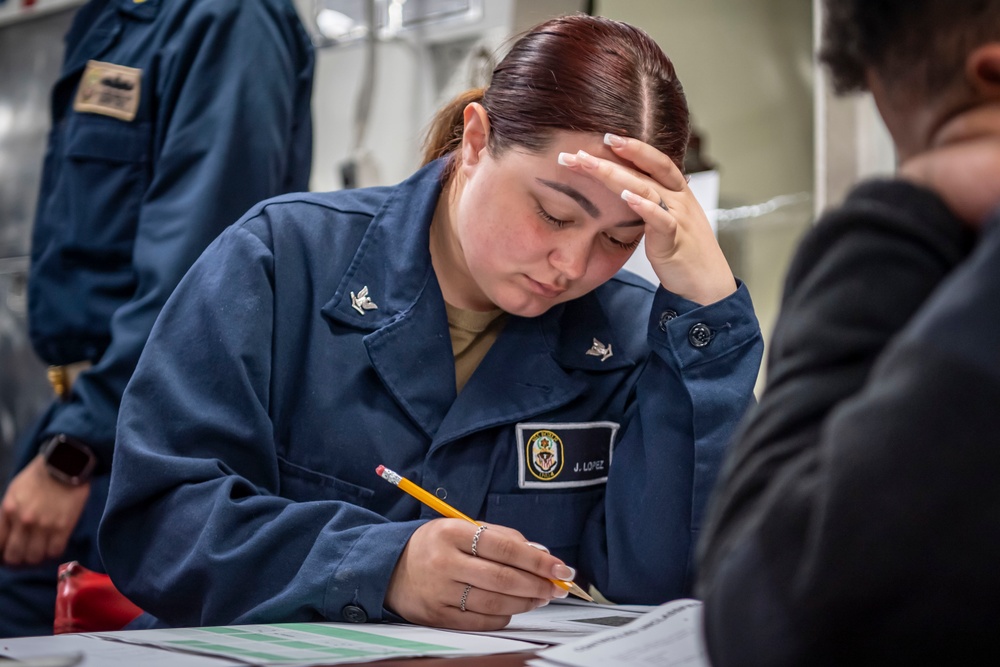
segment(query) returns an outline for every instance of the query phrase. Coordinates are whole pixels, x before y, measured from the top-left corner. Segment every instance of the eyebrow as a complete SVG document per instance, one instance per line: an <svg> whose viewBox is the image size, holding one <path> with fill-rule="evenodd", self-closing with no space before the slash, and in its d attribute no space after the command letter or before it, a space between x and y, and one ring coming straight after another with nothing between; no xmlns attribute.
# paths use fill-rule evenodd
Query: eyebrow
<svg viewBox="0 0 1000 667"><path fill-rule="evenodd" d="M568 185L540 178L535 178L539 183L557 191L570 197L580 205L591 217L598 218L601 214L597 206L584 195L574 188ZM615 227L629 227L644 226L644 222L641 218L621 222L615 225Z"/></svg>
<svg viewBox="0 0 1000 667"><path fill-rule="evenodd" d="M536 178L538 182L546 186L570 197L578 203L591 217L598 218L601 214L597 206L581 193L573 187L557 182Z"/></svg>

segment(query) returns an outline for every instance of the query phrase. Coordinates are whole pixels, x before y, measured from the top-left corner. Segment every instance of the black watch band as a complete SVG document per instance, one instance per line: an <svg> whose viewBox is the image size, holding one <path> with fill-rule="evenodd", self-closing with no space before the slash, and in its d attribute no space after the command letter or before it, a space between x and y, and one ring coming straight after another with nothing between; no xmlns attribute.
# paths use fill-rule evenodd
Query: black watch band
<svg viewBox="0 0 1000 667"><path fill-rule="evenodd" d="M90 480L97 462L96 456L91 448L85 443L80 440L65 434L59 434L45 441L39 450L45 462L47 470L52 477L62 482L72 486L82 485Z"/></svg>

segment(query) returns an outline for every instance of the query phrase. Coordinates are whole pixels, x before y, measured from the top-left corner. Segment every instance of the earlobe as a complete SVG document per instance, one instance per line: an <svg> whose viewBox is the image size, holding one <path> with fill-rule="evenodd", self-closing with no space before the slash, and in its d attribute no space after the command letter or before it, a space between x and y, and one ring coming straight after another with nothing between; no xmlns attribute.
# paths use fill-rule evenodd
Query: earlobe
<svg viewBox="0 0 1000 667"><path fill-rule="evenodd" d="M461 154L464 165L473 165L479 162L482 152L487 149L490 127L489 119L485 109L481 104L474 102L466 106L464 112L464 124Z"/></svg>
<svg viewBox="0 0 1000 667"><path fill-rule="evenodd" d="M970 53L966 60L966 76L975 90L986 99L993 100L1000 100L1000 43L994 42L979 47Z"/></svg>

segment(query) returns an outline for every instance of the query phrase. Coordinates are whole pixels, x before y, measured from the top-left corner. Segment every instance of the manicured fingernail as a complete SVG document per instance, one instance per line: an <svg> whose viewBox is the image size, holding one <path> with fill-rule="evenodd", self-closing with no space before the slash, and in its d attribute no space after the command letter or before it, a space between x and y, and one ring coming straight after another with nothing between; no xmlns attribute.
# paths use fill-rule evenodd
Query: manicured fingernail
<svg viewBox="0 0 1000 667"><path fill-rule="evenodd" d="M568 591L560 587L552 585L554 590L555 590L554 595L555 598L560 598L560 599L568 597L569 593Z"/></svg>
<svg viewBox="0 0 1000 667"><path fill-rule="evenodd" d="M626 189L624 189L621 194L621 198L630 204L635 205L640 203L641 198L634 193Z"/></svg>
<svg viewBox="0 0 1000 667"><path fill-rule="evenodd" d="M527 544L532 547L542 551L546 553L550 553L550 550L545 546L538 543L528 541Z"/></svg>
<svg viewBox="0 0 1000 667"><path fill-rule="evenodd" d="M625 140L623 137L610 133L606 133L604 136L604 144L614 147L621 147L625 145Z"/></svg>
<svg viewBox="0 0 1000 667"><path fill-rule="evenodd" d="M574 569L563 564L558 564L553 566L552 573L555 578L565 581L572 581L576 574Z"/></svg>
<svg viewBox="0 0 1000 667"><path fill-rule="evenodd" d="M576 166L578 163L577 156L571 153L559 152L557 159L558 164L565 166Z"/></svg>
<svg viewBox="0 0 1000 667"><path fill-rule="evenodd" d="M543 607L549 604L551 600L537 600L537 603L535 607L536 609L539 608Z"/></svg>
<svg viewBox="0 0 1000 667"><path fill-rule="evenodd" d="M583 150L579 150L577 154L577 158L580 164L586 168L593 168L597 167L598 163L597 159Z"/></svg>

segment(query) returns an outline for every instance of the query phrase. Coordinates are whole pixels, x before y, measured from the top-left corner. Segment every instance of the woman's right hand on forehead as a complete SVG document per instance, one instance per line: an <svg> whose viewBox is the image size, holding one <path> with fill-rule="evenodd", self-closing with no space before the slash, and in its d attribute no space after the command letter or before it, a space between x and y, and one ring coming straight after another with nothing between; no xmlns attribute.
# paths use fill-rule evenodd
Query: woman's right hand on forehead
<svg viewBox="0 0 1000 667"><path fill-rule="evenodd" d="M462 519L435 519L418 528L410 538L393 571L384 602L385 607L412 623L443 628L472 631L496 630L505 627L513 614L526 612L544 605L554 598L566 597L566 591L552 583L550 579L573 580L574 571L538 545L528 542L518 531L492 524L479 532L474 556L471 549L478 527Z"/></svg>
<svg viewBox="0 0 1000 667"><path fill-rule="evenodd" d="M684 176L672 160L660 151L641 141L608 134L604 140L617 156L635 167L631 168L612 161L590 156L578 160L573 168L587 173L621 196L645 222L645 251L654 271L665 289L694 302L705 305L718 301L735 292L737 285L704 211L690 189Z"/></svg>

